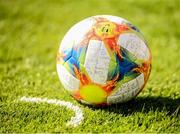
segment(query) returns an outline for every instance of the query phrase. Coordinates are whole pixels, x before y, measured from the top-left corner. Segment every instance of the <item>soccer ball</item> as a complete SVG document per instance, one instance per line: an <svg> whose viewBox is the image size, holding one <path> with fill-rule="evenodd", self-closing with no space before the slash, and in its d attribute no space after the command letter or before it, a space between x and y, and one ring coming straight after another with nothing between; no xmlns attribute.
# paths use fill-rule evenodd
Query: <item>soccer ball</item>
<svg viewBox="0 0 180 134"><path fill-rule="evenodd" d="M149 49L145 40L140 32L136 27L126 20L122 18L114 16L106 15L101 15L97 16L93 16L85 19L76 24L67 32L62 41L57 55L57 69L58 75L62 84L67 91L77 100L83 103L94 105L108 105L112 104L125 102L130 100L139 94L145 85L148 79L150 73L151 67L151 53Z"/></svg>

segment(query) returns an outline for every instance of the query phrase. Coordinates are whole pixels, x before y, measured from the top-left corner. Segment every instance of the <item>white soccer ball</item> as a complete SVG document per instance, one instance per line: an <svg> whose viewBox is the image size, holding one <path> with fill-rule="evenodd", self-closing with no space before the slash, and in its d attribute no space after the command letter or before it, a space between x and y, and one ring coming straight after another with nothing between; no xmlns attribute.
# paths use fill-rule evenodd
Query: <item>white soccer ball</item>
<svg viewBox="0 0 180 134"><path fill-rule="evenodd" d="M114 16L106 15L100 15L87 18L74 25L66 34L63 39L60 45L57 58L57 71L61 82L64 87L73 97L79 101L87 104L98 105L107 105L117 103L125 102L135 97L143 88L148 79L150 73L151 65L151 54L146 42L140 32L136 27L126 20L122 18Z"/></svg>

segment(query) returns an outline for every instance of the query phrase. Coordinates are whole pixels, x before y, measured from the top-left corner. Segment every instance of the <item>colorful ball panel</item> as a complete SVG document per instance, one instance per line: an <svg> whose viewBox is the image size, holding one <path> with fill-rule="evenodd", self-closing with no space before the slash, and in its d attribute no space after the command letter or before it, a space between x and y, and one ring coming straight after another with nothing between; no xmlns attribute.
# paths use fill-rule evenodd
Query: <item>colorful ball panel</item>
<svg viewBox="0 0 180 134"><path fill-rule="evenodd" d="M145 40L140 32L136 27L126 20L122 18L114 16L106 15L101 15L97 16L90 17L76 24L67 32L62 41L57 55L57 69L58 75L62 84L67 91L77 100L83 103L95 105L108 105L112 104L125 102L130 100L138 95L145 85L148 79L150 73L151 65L151 54L150 50L147 45Z"/></svg>

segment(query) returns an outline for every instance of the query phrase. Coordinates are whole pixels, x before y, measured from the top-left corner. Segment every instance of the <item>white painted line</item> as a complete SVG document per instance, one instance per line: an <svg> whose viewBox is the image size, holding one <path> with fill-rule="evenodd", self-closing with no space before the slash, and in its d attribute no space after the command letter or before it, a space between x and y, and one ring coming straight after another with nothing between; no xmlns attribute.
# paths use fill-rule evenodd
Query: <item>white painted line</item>
<svg viewBox="0 0 180 134"><path fill-rule="evenodd" d="M59 100L53 99L42 98L32 97L27 97L23 96L25 97L20 98L20 101L28 102L37 103L45 103L52 104L60 106L64 106L68 108L69 109L73 110L75 112L75 116L71 117L71 119L67 124L67 126L71 126L75 127L79 125L82 121L84 119L83 114L81 110L78 106L76 106L69 102Z"/></svg>

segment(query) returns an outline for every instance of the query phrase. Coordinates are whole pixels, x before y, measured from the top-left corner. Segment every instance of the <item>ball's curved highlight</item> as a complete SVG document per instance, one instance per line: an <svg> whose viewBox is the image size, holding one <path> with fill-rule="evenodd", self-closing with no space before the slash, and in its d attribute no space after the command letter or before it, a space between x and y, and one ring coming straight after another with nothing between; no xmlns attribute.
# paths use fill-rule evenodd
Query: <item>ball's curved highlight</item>
<svg viewBox="0 0 180 134"><path fill-rule="evenodd" d="M77 100L83 103L95 105L106 105L125 102L133 98L138 95L143 88L147 81L150 73L151 67L151 53L149 49L145 40L140 32L136 27L126 20L122 18L114 16L106 15L100 15L91 17L90 17L74 25L66 34L61 43L57 56L57 71L61 82L65 89Z"/></svg>

